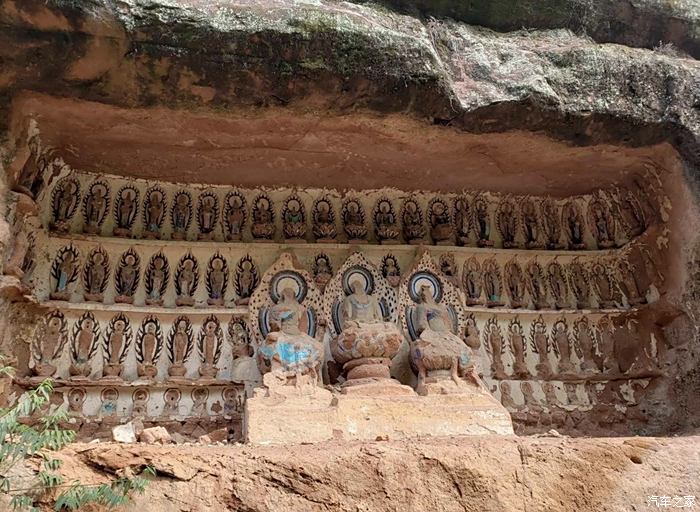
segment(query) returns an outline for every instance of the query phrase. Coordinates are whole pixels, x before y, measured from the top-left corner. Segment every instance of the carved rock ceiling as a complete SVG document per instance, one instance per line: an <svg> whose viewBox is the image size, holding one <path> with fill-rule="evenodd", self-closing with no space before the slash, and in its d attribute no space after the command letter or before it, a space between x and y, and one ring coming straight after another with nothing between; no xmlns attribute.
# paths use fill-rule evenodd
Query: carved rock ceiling
<svg viewBox="0 0 700 512"><path fill-rule="evenodd" d="M463 188L557 196L585 193L623 181L630 175L665 159L671 150L666 146L631 148L606 145L576 147L533 133L516 132L483 135L467 134L397 115L381 117L361 113L336 117L288 109L238 110L224 114L198 113L163 109L126 109L100 104L27 94L15 104L16 127L27 115L36 118L45 144L58 148L60 155L74 168L150 179L243 186L287 186L368 189L388 186L406 190L432 190L455 191Z"/></svg>

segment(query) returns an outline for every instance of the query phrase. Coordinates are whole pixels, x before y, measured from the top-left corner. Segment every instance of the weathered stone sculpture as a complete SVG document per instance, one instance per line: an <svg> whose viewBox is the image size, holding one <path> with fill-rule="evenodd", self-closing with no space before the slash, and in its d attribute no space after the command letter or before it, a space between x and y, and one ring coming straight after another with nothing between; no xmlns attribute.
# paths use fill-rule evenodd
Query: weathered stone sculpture
<svg viewBox="0 0 700 512"><path fill-rule="evenodd" d="M469 244L469 235L471 228L471 224L472 215L467 196L459 196L454 201L454 229L458 245L465 246Z"/></svg>
<svg viewBox="0 0 700 512"><path fill-rule="evenodd" d="M282 213L283 227L284 236L286 242L304 242L307 230L305 210L303 203L299 197L293 194L285 201Z"/></svg>
<svg viewBox="0 0 700 512"><path fill-rule="evenodd" d="M137 371L139 377L144 377L147 379L155 379L158 373L157 363L161 353L163 344L162 333L159 321L153 316L148 316L143 321L137 335L136 344L136 349Z"/></svg>
<svg viewBox="0 0 700 512"><path fill-rule="evenodd" d="M132 304L140 278L140 258L133 248L130 248L122 255L117 268L115 276L116 293L115 302L122 303Z"/></svg>
<svg viewBox="0 0 700 512"><path fill-rule="evenodd" d="M119 393L117 389L112 387L108 387L103 389L100 395L101 402L99 416L104 421L117 419Z"/></svg>
<svg viewBox="0 0 700 512"><path fill-rule="evenodd" d="M562 267L557 261L552 261L547 265L547 269L549 280L550 289L557 309L562 309L570 307L569 298L569 290L566 278Z"/></svg>
<svg viewBox="0 0 700 512"><path fill-rule="evenodd" d="M215 230L217 225L219 214L219 206L218 197L212 192L204 192L199 197L197 211L197 220L199 231L197 236L198 240L213 240Z"/></svg>
<svg viewBox="0 0 700 512"><path fill-rule="evenodd" d="M69 372L72 378L77 380L88 379L92 371L91 361L97 350L100 336L100 328L91 311L88 311L82 315L78 321L74 325L70 348L71 356L71 364L69 368Z"/></svg>
<svg viewBox="0 0 700 512"><path fill-rule="evenodd" d="M235 301L237 305L247 305L252 294L259 282L257 267L249 254L240 259L237 265L234 284L236 293L238 297Z"/></svg>
<svg viewBox="0 0 700 512"><path fill-rule="evenodd" d="M413 198L409 198L404 201L401 213L404 237L408 243L417 245L423 243L426 231L424 226L422 213L418 202Z"/></svg>
<svg viewBox="0 0 700 512"><path fill-rule="evenodd" d="M187 316L179 316L174 321L168 337L167 347L170 365L168 369L168 374L172 380L183 379L186 373L185 363L187 362L191 354L193 346L193 338L191 322Z"/></svg>
<svg viewBox="0 0 700 512"><path fill-rule="evenodd" d="M540 239L541 235L540 222L536 204L533 199L529 197L524 197L520 204L525 246L528 249L534 249L541 248L543 245Z"/></svg>
<svg viewBox="0 0 700 512"><path fill-rule="evenodd" d="M363 207L358 199L349 199L344 202L342 214L344 229L346 235L348 239L348 243L366 243L367 233L367 228L365 225L365 216Z"/></svg>
<svg viewBox="0 0 700 512"><path fill-rule="evenodd" d="M12 224L11 240L12 242L6 253L6 257L3 274L13 276L23 281L26 275L35 264L35 234L33 226L39 220L35 218L36 210L36 204L26 196L21 194L14 194L14 221Z"/></svg>
<svg viewBox="0 0 700 512"><path fill-rule="evenodd" d="M75 417L81 417L85 415L83 409L87 394L84 388L71 388L68 394L67 398L69 411L69 415Z"/></svg>
<svg viewBox="0 0 700 512"><path fill-rule="evenodd" d="M491 358L491 378L501 380L507 379L504 368L502 356L505 349L505 342L502 335L501 330L496 318L489 318L484 330L484 335L485 347Z"/></svg>
<svg viewBox="0 0 700 512"><path fill-rule="evenodd" d="M43 184L43 174L48 166L50 165L54 155L54 150L51 148L42 148L39 135L35 134L27 139L27 145L30 152L17 178L13 187L13 191L18 192L27 196L32 199L36 198Z"/></svg>
<svg viewBox="0 0 700 512"><path fill-rule="evenodd" d="M522 270L517 260L513 259L507 263L505 268L507 288L510 296L510 307L516 309L523 307L525 304L525 287Z"/></svg>
<svg viewBox="0 0 700 512"><path fill-rule="evenodd" d="M439 260L439 264L440 270L443 276L450 282L456 286L458 286L458 272L454 254L450 252L441 254Z"/></svg>
<svg viewBox="0 0 700 512"><path fill-rule="evenodd" d="M224 212L224 226L226 234L226 240L231 241L241 241L243 236L243 231L247 218L246 201L244 196L239 191L231 191L226 198Z"/></svg>
<svg viewBox="0 0 700 512"><path fill-rule="evenodd" d="M584 234L584 220L578 206L574 201L570 201L565 206L563 210L563 223L566 227L567 231L568 246L570 250L580 250L585 249Z"/></svg>
<svg viewBox="0 0 700 512"><path fill-rule="evenodd" d="M390 369L393 357L397 354L404 337L396 324L396 292L385 282L379 271L360 254L355 252L344 264L337 275L328 285L324 298L325 309L333 322L328 326L331 335L330 348L334 359L342 369L344 377L343 392L365 395L399 394L413 394L412 389L402 386L390 378Z"/></svg>
<svg viewBox="0 0 700 512"><path fill-rule="evenodd" d="M590 282L591 277L585 265L575 259L569 265L568 270L571 287L576 300L576 307L579 309L585 309L590 307L590 291L591 287Z"/></svg>
<svg viewBox="0 0 700 512"><path fill-rule="evenodd" d="M375 231L378 241L382 244L395 244L399 243L400 231L397 222L393 206L390 200L386 198L382 198L376 204L374 213Z"/></svg>
<svg viewBox="0 0 700 512"><path fill-rule="evenodd" d="M516 214L514 201L510 197L506 197L499 203L497 211L497 226L501 236L503 249L516 248L518 245L516 241L518 222L518 218Z"/></svg>
<svg viewBox="0 0 700 512"><path fill-rule="evenodd" d="M52 216L53 220L50 226L52 230L63 233L68 231L70 222L74 215L78 207L80 194L80 184L74 177L67 177L60 180L57 184L52 193Z"/></svg>
<svg viewBox="0 0 700 512"><path fill-rule="evenodd" d="M550 364L548 355L551 349L551 345L548 338L547 331L547 327L541 316L531 325L530 345L533 352L538 355L538 362L536 366L537 376L541 379L550 379L552 375L552 369Z"/></svg>
<svg viewBox="0 0 700 512"><path fill-rule="evenodd" d="M313 213L313 233L317 242L324 243L334 243L337 236L337 231L335 223L335 213L332 204L328 198L323 197L314 202Z"/></svg>
<svg viewBox="0 0 700 512"><path fill-rule="evenodd" d="M165 418L173 418L179 415L179 407L182 394L180 390L176 388L168 388L164 393L163 398L164 402L163 409L161 415Z"/></svg>
<svg viewBox="0 0 700 512"><path fill-rule="evenodd" d="M163 306L163 296L165 293L170 274L169 265L166 257L162 252L158 252L151 257L145 277L146 295L146 304L159 306Z"/></svg>
<svg viewBox="0 0 700 512"><path fill-rule="evenodd" d="M510 321L509 328L509 344L514 358L513 373L515 378L520 379L525 379L530 377L530 375L525 361L526 355L526 343L523 328L517 317Z"/></svg>
<svg viewBox="0 0 700 512"><path fill-rule="evenodd" d="M620 368L616 358L615 349L615 333L616 329L612 321L607 315L599 320L597 325L598 337L598 351L600 355L597 361L598 368L602 372L612 376L616 376L620 374Z"/></svg>
<svg viewBox="0 0 700 512"><path fill-rule="evenodd" d="M622 258L617 265L618 274L620 277L620 284L622 291L626 298L629 305L633 307L646 302L645 290L641 289L639 282L642 276L640 275L643 270L636 269L630 262Z"/></svg>
<svg viewBox="0 0 700 512"><path fill-rule="evenodd" d="M402 323L405 325L410 343L410 357L412 368L419 374L416 390L421 395L468 393L483 387L475 369L471 348L459 337L466 332L467 325L464 316L462 299L457 287L445 277L441 277L432 258L429 253L423 252L413 266L413 270L402 282L400 290L400 307Z"/></svg>
<svg viewBox="0 0 700 512"><path fill-rule="evenodd" d="M588 209L589 221L591 225L591 229L595 236L598 248L603 249L609 248L615 246L615 223L607 205L604 205L603 200L599 198L595 198L590 203Z"/></svg>
<svg viewBox="0 0 700 512"><path fill-rule="evenodd" d="M132 407L131 416L134 418L138 418L145 419L148 415L148 403L150 398L150 394L147 388L140 387L136 388L132 394Z"/></svg>
<svg viewBox="0 0 700 512"><path fill-rule="evenodd" d="M172 238L175 240L185 240L192 218L192 199L189 193L185 191L178 191L173 198L173 205L171 211L172 233Z"/></svg>
<svg viewBox="0 0 700 512"><path fill-rule="evenodd" d="M191 416L197 418L205 418L209 416L207 405L209 397L209 390L205 387L196 387L191 392L191 396L193 404L190 413Z"/></svg>
<svg viewBox="0 0 700 512"><path fill-rule="evenodd" d="M131 231L138 212L138 199L139 193L137 189L130 185L125 185L118 191L114 211L116 224L113 232L114 236L121 237L127 237L131 236Z"/></svg>
<svg viewBox="0 0 700 512"><path fill-rule="evenodd" d="M483 301L481 297L482 293L482 282L481 267L478 261L475 257L470 257L464 264L462 274L463 288L466 294L466 305L471 306L481 304Z"/></svg>
<svg viewBox="0 0 700 512"><path fill-rule="evenodd" d="M318 386L320 379L320 367L323 357L323 345L302 329L302 323L308 321L306 308L299 301L293 288L287 287L282 290L280 299L270 310L270 331L265 340L258 350L263 375L263 382L269 388L276 388L280 386L293 385L298 389L302 389L308 386Z"/></svg>
<svg viewBox="0 0 700 512"><path fill-rule="evenodd" d="M315 282L322 292L332 277L333 273L329 257L324 253L320 253L314 258L313 273Z"/></svg>
<svg viewBox="0 0 700 512"><path fill-rule="evenodd" d="M99 233L100 228L106 216L109 206L109 188L106 183L99 181L95 181L89 188L83 203L83 211L85 223L84 231L89 234L95 234Z"/></svg>
<svg viewBox="0 0 700 512"><path fill-rule="evenodd" d="M86 301L101 302L103 301L109 275L109 260L107 252L101 247L97 247L91 251L87 258L83 273L84 291L83 296Z"/></svg>
<svg viewBox="0 0 700 512"><path fill-rule="evenodd" d="M71 244L60 249L57 254L51 267L51 275L53 282L53 287L50 296L51 300L69 301L71 293L70 290L70 285L75 282L79 274L79 255L77 249Z"/></svg>
<svg viewBox="0 0 700 512"><path fill-rule="evenodd" d="M177 297L176 302L176 306L193 306L195 301L194 296L198 285L199 277L198 264L196 258L190 253L188 253L180 259L175 277L175 285Z"/></svg>
<svg viewBox="0 0 700 512"><path fill-rule="evenodd" d="M218 373L217 364L220 358L221 354L223 339L223 333L219 321L215 316L211 315L205 319L200 332L198 343L198 347L201 364L199 368L199 374L204 379L215 379Z"/></svg>
<svg viewBox="0 0 700 512"><path fill-rule="evenodd" d="M582 317L574 322L573 329L573 334L575 342L575 348L578 356L581 361L581 370L586 374L590 374L594 372L596 367L595 362L595 335L586 317Z"/></svg>
<svg viewBox="0 0 700 512"><path fill-rule="evenodd" d="M396 259L393 255L389 254L383 258L382 263L382 274L389 284L394 287L398 286L401 276L400 268Z"/></svg>
<svg viewBox="0 0 700 512"><path fill-rule="evenodd" d="M420 396L433 392L431 384L439 386L439 393L452 392L460 392L464 390L466 377L478 390L483 387L474 367L474 363L470 348L455 334L448 310L445 306L436 302L431 288L426 285L420 287L419 303L416 309L416 333L419 337L411 343L411 360L418 371L418 383L415 389Z"/></svg>
<svg viewBox="0 0 700 512"><path fill-rule="evenodd" d="M243 412L245 401L245 395L240 389L233 387L228 387L223 390L222 395L224 402L224 407L223 411L225 416L232 416Z"/></svg>
<svg viewBox="0 0 700 512"><path fill-rule="evenodd" d="M146 193L146 197L144 205L143 215L144 221L144 237L148 239L157 239L161 238L161 232L166 210L166 198L165 193L159 186L153 186Z"/></svg>
<svg viewBox="0 0 700 512"><path fill-rule="evenodd" d="M484 262L483 269L484 289L486 294L486 303L487 307L499 307L504 305L504 301L502 299L502 284L501 271L499 266L495 259L492 258Z"/></svg>
<svg viewBox="0 0 700 512"><path fill-rule="evenodd" d="M259 241L271 241L274 237L275 233L274 212L270 198L265 194L260 194L255 200L253 206L251 231L253 238Z"/></svg>
<svg viewBox="0 0 700 512"><path fill-rule="evenodd" d="M488 208L488 202L484 196L479 196L475 199L474 206L475 223L477 232L477 245L480 247L489 247L493 246L493 241L490 240L491 226L490 214Z"/></svg>
<svg viewBox="0 0 700 512"><path fill-rule="evenodd" d="M600 262L596 262L593 266L592 271L592 278L600 308L611 308L615 306L615 290L613 281L606 268L607 267Z"/></svg>
<svg viewBox="0 0 700 512"><path fill-rule="evenodd" d="M127 317L121 313L112 318L107 328L103 343L103 351L104 363L102 380L121 380L121 376L125 359L131 342L132 333L130 323Z"/></svg>
<svg viewBox="0 0 700 512"><path fill-rule="evenodd" d="M217 252L211 258L208 266L206 284L208 295L207 304L215 306L224 306L224 299L229 279L228 266L226 260L221 254Z"/></svg>
<svg viewBox="0 0 700 512"><path fill-rule="evenodd" d="M259 385L260 375L254 355L254 350L251 344L251 335L245 320L241 318L232 317L228 325L227 339L231 347L232 360L230 374L232 381L243 383L244 387ZM237 408L237 412L243 412ZM226 410L226 404L223 409Z"/></svg>
<svg viewBox="0 0 700 512"><path fill-rule="evenodd" d="M506 381L500 382L501 402L504 407L510 411L516 411L520 408L513 398L510 383Z"/></svg>
<svg viewBox="0 0 700 512"><path fill-rule="evenodd" d="M561 319L556 321L552 329L552 334L553 346L555 354L559 358L558 367L558 373L560 377L567 377L571 376L574 369L571 359L571 341L568 330L568 327L565 319Z"/></svg>
<svg viewBox="0 0 700 512"><path fill-rule="evenodd" d="M527 265L528 287L533 304L535 309L549 309L549 302L547 296L547 286L542 268L536 260L533 260Z"/></svg>
<svg viewBox="0 0 700 512"><path fill-rule="evenodd" d="M481 345L480 334L477 326L476 321L473 315L469 315L466 319L465 332L465 343L474 351L480 350Z"/></svg>
<svg viewBox="0 0 700 512"><path fill-rule="evenodd" d="M454 228L451 221L449 208L446 202L439 198L433 198L428 206L429 220L431 228L431 237L435 245L452 245L454 242Z"/></svg>
<svg viewBox="0 0 700 512"><path fill-rule="evenodd" d="M627 190L620 200L619 207L620 216L626 225L626 230L629 238L633 238L643 233L647 227L646 215L640 201L633 191Z"/></svg>
<svg viewBox="0 0 700 512"><path fill-rule="evenodd" d="M396 354L402 341L402 336L396 325L385 321L377 299L368 294L363 284L357 280L350 283L351 292L343 301L341 306L342 330L330 346L335 360L342 365L347 379L344 386L349 387L377 383L383 384L389 381L391 360Z"/></svg>
<svg viewBox="0 0 700 512"><path fill-rule="evenodd" d="M67 330L67 323L64 314L59 311L51 311L44 319L36 330L32 345L32 353L34 361L34 366L33 371L39 378L51 377L56 373L57 369L54 363L59 358L68 339Z"/></svg>
<svg viewBox="0 0 700 512"><path fill-rule="evenodd" d="M549 250L558 250L564 247L561 242L561 230L562 232L561 216L557 207L551 198L547 198L542 201L541 206L542 217L546 242L545 247Z"/></svg>

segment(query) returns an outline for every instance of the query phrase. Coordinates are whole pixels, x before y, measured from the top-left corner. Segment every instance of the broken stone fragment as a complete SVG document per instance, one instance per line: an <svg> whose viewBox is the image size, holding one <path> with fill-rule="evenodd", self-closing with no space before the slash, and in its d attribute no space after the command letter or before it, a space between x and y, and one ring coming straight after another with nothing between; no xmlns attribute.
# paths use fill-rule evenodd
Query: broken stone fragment
<svg viewBox="0 0 700 512"><path fill-rule="evenodd" d="M155 426L157 427L147 428L142 431L139 437L139 441L149 444L157 444L155 443L167 444L173 442L173 441L167 429L161 426Z"/></svg>
<svg viewBox="0 0 700 512"><path fill-rule="evenodd" d="M133 423L130 422L125 424L116 426L112 428L112 437L115 442L124 443L136 443L136 435Z"/></svg>

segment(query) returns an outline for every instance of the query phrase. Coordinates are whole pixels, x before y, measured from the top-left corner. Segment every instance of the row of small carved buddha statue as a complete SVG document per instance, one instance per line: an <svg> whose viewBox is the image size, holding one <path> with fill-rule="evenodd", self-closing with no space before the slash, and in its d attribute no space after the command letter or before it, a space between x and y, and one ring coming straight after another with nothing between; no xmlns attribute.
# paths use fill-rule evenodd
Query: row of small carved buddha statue
<svg viewBox="0 0 700 512"><path fill-rule="evenodd" d="M627 260L596 260L591 266L576 259L565 265L553 260L543 265L534 259L522 264L514 257L502 267L495 258L488 258L481 262L474 256L464 262L461 279L452 252L440 255L440 267L443 274L464 290L467 306L483 305L502 308L507 302L510 308L557 309L578 308L592 308L594 295L600 308L615 308L623 303L623 294L628 305L633 306L643 303L650 283L644 258L637 268ZM249 255L240 258L233 273L229 272L229 264L224 256L217 251L209 260L204 273L208 305L224 306L229 282L232 278L236 304L245 305L260 281L258 267ZM80 253L74 245L70 244L60 248L52 263L50 299L55 300L70 300L70 289L81 274ZM104 248L98 246L90 250L82 267L83 297L86 301L103 302L110 275L109 257ZM133 304L142 273L141 257L133 247L121 254L114 271L115 302ZM161 251L151 256L144 268L145 304L162 306L171 275L170 262ZM176 306L193 306L200 279L200 265L196 257L188 252L179 261L173 277ZM312 271L316 284L322 289L334 274L329 256L321 252L315 257ZM388 253L382 260L382 274L392 286L397 286L402 276L397 259Z"/></svg>
<svg viewBox="0 0 700 512"><path fill-rule="evenodd" d="M129 349L134 347L139 377L154 379L158 373L157 364L165 349L170 364L168 373L171 378L183 377L186 373L185 364L192 356L196 346L201 360L200 377L215 378L224 340L230 342L234 358L252 355L250 336L245 321L240 318L231 318L225 332L218 317L212 315L204 319L197 332L188 316L182 315L173 320L169 332L165 336L160 320L155 316L146 316L137 329L124 313L116 314L105 326L101 326L92 312L86 312L74 321L71 329L63 312L56 310L49 313L37 328L32 345L35 373L40 376L53 376L56 372L56 361L60 359L67 345L71 361L69 371L72 378L88 378L93 373L93 365L101 348L103 363L103 380L120 379ZM505 336L496 317L488 319L480 335L475 317L467 317L464 343L474 351L479 351L482 343L491 360L491 377L497 379L528 379L534 376L543 379L580 377L601 373L617 375L621 372L614 353L614 338L615 328L609 318L603 317L596 326L585 317L578 318L570 329L565 318L557 319L551 327L540 316L532 323L528 336L517 316L508 323ZM512 372L509 377L504 364L503 356L508 348L512 356ZM531 374L526 362L530 353L536 355L535 375ZM556 371L552 368L549 358L551 352L557 357ZM581 362L579 370L572 361L572 354ZM651 348L640 346L643 351Z"/></svg>
<svg viewBox="0 0 700 512"><path fill-rule="evenodd" d="M120 394L118 389L114 387L106 387L100 391L100 404L97 416L104 419L117 418L125 416L140 418L154 417L158 419L171 419L180 417L199 418L205 418L211 416L221 416L230 417L243 412L245 401L245 392L239 387L225 387L221 393L221 403L217 400L209 406L210 396L209 390L205 387L197 387L192 389L190 393L192 405L185 410L181 404L182 392L179 388L170 388L163 391L162 405L153 404L154 400L151 396L151 392L145 387L136 388L131 394L131 399L128 408L119 409ZM88 395L84 388L75 387L68 390L67 397L69 414L80 417L85 416L84 405ZM159 413L153 416L148 413L151 408L159 408Z"/></svg>
<svg viewBox="0 0 700 512"><path fill-rule="evenodd" d="M647 422L645 414L636 407L636 402L626 399L619 387L625 385L631 390L635 388L633 381L612 381L602 384L588 382L584 384L563 383L567 398L565 402L559 400L553 383L545 382L540 385L543 398L539 398L535 391L538 383L523 381L519 385L523 400L518 402L513 398L512 383L503 380L500 384L500 401L510 413L512 418L523 430L515 430L522 434L540 431L544 428L556 428L565 433L584 432L589 435L599 429L604 434L608 434L612 431L629 432L630 423ZM584 387L586 401L580 401L577 390Z"/></svg>
<svg viewBox="0 0 700 512"><path fill-rule="evenodd" d="M70 300L70 286L77 281L80 274L80 255L78 249L71 244L59 249L51 267L52 286L50 296L51 300ZM110 275L110 265L108 253L99 245L88 253L82 270L83 296L86 301L103 302ZM121 255L114 272L115 302L132 304L141 278L141 257L134 248L130 248ZM189 251L179 261L173 280L177 297L176 306L193 306L200 279L199 261ZM147 305L162 306L169 281L171 272L168 259L161 251L152 256L147 264L144 279ZM205 275L205 284L207 292L207 304L213 306L223 306L230 278L228 263L225 257L218 252L209 259ZM246 304L259 281L257 266L250 256L246 255L239 260L233 278L237 304Z"/></svg>
<svg viewBox="0 0 700 512"><path fill-rule="evenodd" d="M385 196L376 200L371 217L375 240L383 244L402 243L417 244L493 246L492 216L503 248L587 249L586 230L590 232L597 248L604 249L616 246L623 239L630 239L642 233L648 226L648 213L635 193L628 191L618 197L594 196L583 205L573 199L561 205L550 199L503 196L493 208L485 195L464 195L453 198L438 196L431 199L424 212L416 197L404 198L398 215L393 200ZM107 223L110 214L111 192L107 181L98 179L88 186L82 200L83 232L91 234L104 234L103 225L111 224L111 235L122 237L141 236L148 239L164 238L166 217L170 219L172 240L187 239L191 225L196 224L196 239L201 240L241 241L249 227L252 240L267 241L278 239L275 207L270 196L263 192L254 196L250 212L245 194L238 190L230 191L222 201L213 190L200 192L195 208L191 192L184 190L176 191L169 207L164 189L157 185L146 189L142 205L139 198L140 192L136 185L126 184L117 191L113 209L113 222ZM323 243L333 243L345 240L350 243L366 243L372 239L363 203L356 197L348 197L342 202L340 216L343 237L336 221L336 207L330 196L324 195L313 202L309 225L304 201L294 191L284 200L281 212L281 239L291 242L314 240ZM51 194L52 230L67 232L81 202L80 181L69 175L57 183ZM143 224L141 230L135 229L140 210Z"/></svg>
<svg viewBox="0 0 700 512"><path fill-rule="evenodd" d="M88 311L75 320L69 333L68 321L62 311L54 310L47 315L37 328L32 344L32 352L34 363L34 373L41 377L53 376L57 371L57 364L67 346L70 359L69 373L72 379L82 380L90 378L101 349L103 363L101 379L105 381L121 381L126 358L133 345L135 355L138 378L155 379L158 375L158 363L165 349L169 360L168 375L171 380L183 379L187 372L186 364L192 357L196 348L200 362L198 371L200 379L215 379L219 371L217 365L221 356L225 339L231 344L233 359L251 355L250 337L245 322L239 318L232 318L228 324L226 335L219 319L213 315L206 317L196 333L190 318L182 314L174 320L168 334L164 335L160 320L154 316L148 316L142 320L135 334L130 319L122 313L115 315L106 326L101 326L92 312Z"/></svg>
<svg viewBox="0 0 700 512"><path fill-rule="evenodd" d="M565 318L556 319L550 330L541 316L532 323L527 337L518 317L511 319L504 335L496 318L490 319L485 326L483 336L484 347L490 358L490 374L492 378L500 380L514 379L527 380L534 378L545 380L575 380L589 378L599 374L612 378L617 378L622 375L636 374L647 375L659 370L651 355L652 349L648 340L628 331L626 327L615 326L609 317L604 316L595 324L586 317L581 317L574 321L571 330ZM634 340L634 354L630 354L630 364L619 361L615 352L616 339ZM480 338L474 321L471 317L467 322L467 332L466 343L474 349L478 348ZM535 356L536 363L532 373L527 364L530 353ZM510 370L506 367L503 356L509 351L512 364ZM551 365L549 354L554 354L556 361L556 368Z"/></svg>

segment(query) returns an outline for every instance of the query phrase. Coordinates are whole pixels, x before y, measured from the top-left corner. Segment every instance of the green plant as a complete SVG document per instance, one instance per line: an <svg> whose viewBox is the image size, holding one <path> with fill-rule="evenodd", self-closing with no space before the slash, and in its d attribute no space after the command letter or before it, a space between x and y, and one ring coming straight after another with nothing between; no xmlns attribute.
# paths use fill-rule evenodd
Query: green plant
<svg viewBox="0 0 700 512"><path fill-rule="evenodd" d="M60 424L67 419L67 412L63 407L42 417L36 427L23 424L20 419L28 416L49 403L53 388L52 380L46 379L34 389L25 393L14 406L0 409L0 493L11 496L10 505L16 510L40 511L35 505L37 492L41 494L54 490L58 491L53 506L54 511L76 510L87 504L92 503L112 507L125 504L132 492L143 493L148 481L141 477L118 477L105 484L86 485L76 481L66 485L62 476L57 473L61 465L61 460L51 456L51 452L59 450L74 440L75 432L61 428ZM9 476L12 468L31 458L40 458L40 470L24 484L19 478ZM0 355L0 376L10 376L12 368L4 364ZM142 473L156 476L153 468L146 467Z"/></svg>

